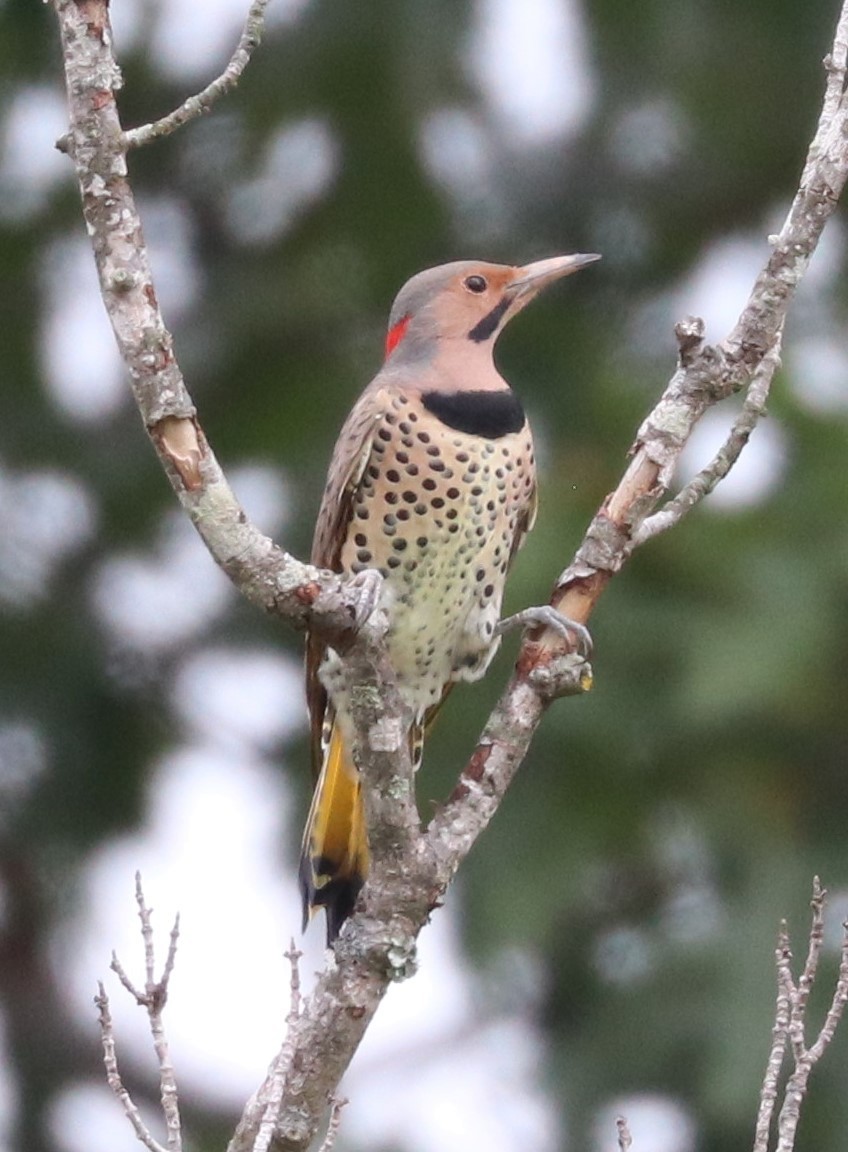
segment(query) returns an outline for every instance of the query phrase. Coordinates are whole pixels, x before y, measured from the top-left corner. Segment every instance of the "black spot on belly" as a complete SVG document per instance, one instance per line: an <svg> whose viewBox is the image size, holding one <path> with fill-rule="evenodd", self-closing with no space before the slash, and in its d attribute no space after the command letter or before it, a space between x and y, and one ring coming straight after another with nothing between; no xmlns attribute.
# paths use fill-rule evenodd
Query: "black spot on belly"
<svg viewBox="0 0 848 1152"><path fill-rule="evenodd" d="M427 392L422 394L422 402L425 408L447 426L463 433L494 439L521 430L525 421L524 410L517 396L509 388L497 391Z"/></svg>

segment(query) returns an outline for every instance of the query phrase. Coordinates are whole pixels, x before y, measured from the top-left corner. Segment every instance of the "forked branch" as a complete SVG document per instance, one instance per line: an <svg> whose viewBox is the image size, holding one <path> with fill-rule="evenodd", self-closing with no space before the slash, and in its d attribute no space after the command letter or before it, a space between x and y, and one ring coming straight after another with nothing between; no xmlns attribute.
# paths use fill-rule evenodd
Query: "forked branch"
<svg viewBox="0 0 848 1152"><path fill-rule="evenodd" d="M414 971L415 939L457 868L498 807L549 704L559 696L587 689L591 674L560 635L550 630L524 635L515 670L448 802L420 834L406 747L387 748L384 736L402 715L402 703L383 647L384 612L373 612L375 581L355 582L301 563L264 536L246 518L214 457L176 363L170 334L161 316L126 166L126 148L172 131L232 87L258 38L264 2L254 2L243 41L228 70L196 98L157 124L125 134L114 101L121 77L112 52L108 0L53 0L61 32L71 124L63 145L74 160L105 305L148 433L173 488L213 557L248 599L299 628L318 630L345 658L356 744L375 850L372 869L359 909L347 924L312 994L289 1019L286 1042L244 1114L230 1152L248 1152L267 1140L290 1152L307 1149L328 1112L339 1082L390 982ZM564 614L585 624L607 585L640 543L677 522L729 471L762 410L779 356L781 331L794 294L848 175L848 139L845 90L848 20L847 1L827 63L827 83L821 118L791 210L735 328L721 344L705 344L700 321L678 325L679 364L662 396L639 430L622 480L597 513L574 559L557 580L550 602ZM674 468L693 428L708 408L742 389L748 391L745 407L717 458L670 503L655 511L669 490Z"/></svg>
<svg viewBox="0 0 848 1152"><path fill-rule="evenodd" d="M168 115L156 121L125 132L123 137L124 145L127 149L139 147L170 135L182 126L207 113L218 100L236 87L255 50L259 47L264 29L265 11L270 0L253 0L237 47L223 72L200 92L191 96L178 108Z"/></svg>
<svg viewBox="0 0 848 1152"><path fill-rule="evenodd" d="M167 1001L169 982L174 968L179 932L179 915L175 920L170 936L169 946L161 977L155 977L155 952L151 910L145 901L140 874L136 874L136 899L141 926L145 963L145 982L143 990L135 985L114 953L110 966L125 989L147 1013L150 1031L159 1070L160 1097L167 1135L165 1147L155 1140L123 1082L119 1072L110 1005L103 983L99 984L95 1002L98 1008L102 1043L108 1084L118 1099L138 1138L152 1152L182 1152L182 1138L177 1086L164 1027L163 1012Z"/></svg>
<svg viewBox="0 0 848 1152"><path fill-rule="evenodd" d="M806 961L797 982L792 973L792 957L786 924L781 925L776 952L777 996L772 1045L762 1086L753 1152L792 1152L811 1071L820 1061L834 1036L848 999L848 923L843 924L839 972L825 1020L812 1044L807 1045L806 1036L809 997L818 974L824 939L825 892L816 876L811 900L812 918ZM775 1109L780 1096L780 1074L788 1050L792 1053L793 1068L783 1088L783 1102L778 1114L775 1134L776 1142L773 1146L771 1140Z"/></svg>

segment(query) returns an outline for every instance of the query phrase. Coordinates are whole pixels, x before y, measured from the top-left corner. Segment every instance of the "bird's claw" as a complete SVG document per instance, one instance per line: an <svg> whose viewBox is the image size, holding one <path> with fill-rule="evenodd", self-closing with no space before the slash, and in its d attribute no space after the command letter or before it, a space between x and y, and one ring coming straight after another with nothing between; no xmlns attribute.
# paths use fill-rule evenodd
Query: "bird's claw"
<svg viewBox="0 0 848 1152"><path fill-rule="evenodd" d="M573 644L580 656L587 660L592 654L593 644L590 632L584 625L567 617L548 604L529 607L500 621L497 627L497 634L501 635L517 627L538 626L552 629Z"/></svg>
<svg viewBox="0 0 848 1152"><path fill-rule="evenodd" d="M348 587L355 592L353 609L354 613L354 627L358 630L364 626L378 607L383 587L383 577L380 572L375 569L365 569L352 576L348 582Z"/></svg>

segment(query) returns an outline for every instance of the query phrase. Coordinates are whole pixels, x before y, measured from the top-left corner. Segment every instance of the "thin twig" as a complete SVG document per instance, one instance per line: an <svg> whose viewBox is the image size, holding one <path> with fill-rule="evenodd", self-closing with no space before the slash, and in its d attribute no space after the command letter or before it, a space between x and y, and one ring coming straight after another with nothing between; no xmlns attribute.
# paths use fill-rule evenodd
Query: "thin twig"
<svg viewBox="0 0 848 1152"><path fill-rule="evenodd" d="M623 1116L617 1116L615 1121L617 1132L619 1152L628 1152L632 1144L632 1138L627 1119Z"/></svg>
<svg viewBox="0 0 848 1152"><path fill-rule="evenodd" d="M150 1152L170 1152L155 1139L145 1124L130 1094L123 1084L119 1071L113 1025L108 998L103 983L99 981L95 1004L98 1009L98 1017L100 1028L104 1062L108 1085L120 1103L137 1137Z"/></svg>
<svg viewBox="0 0 848 1152"><path fill-rule="evenodd" d="M289 948L284 954L290 965L290 1004L286 1022L290 1028L300 1016L301 1002L301 986L299 962L303 954L296 946L294 939L291 939Z"/></svg>
<svg viewBox="0 0 848 1152"><path fill-rule="evenodd" d="M289 949L283 954L290 964L290 1000L286 1020L285 1041L272 1063L265 1085L264 1106L257 1134L251 1152L268 1152L277 1127L286 1079L293 1059L295 1047L293 1037L301 1009L301 986L299 964L302 954L291 939Z"/></svg>
<svg viewBox="0 0 848 1152"><path fill-rule="evenodd" d="M681 489L679 493L659 510L645 519L633 535L632 550L675 525L711 492L729 473L739 458L760 418L765 414L768 397L775 372L779 366L782 337L781 331L776 337L774 345L764 357L755 370L741 410L734 422L726 439L709 464Z"/></svg>
<svg viewBox="0 0 848 1152"><path fill-rule="evenodd" d="M815 1042L809 1050L810 1061L814 1064L820 1060L826 1048L833 1039L836 1029L842 1017L848 997L848 922L842 922L843 934L841 948L839 975L832 999L823 1025Z"/></svg>
<svg viewBox="0 0 848 1152"><path fill-rule="evenodd" d="M810 150L808 165L818 160L822 150L824 136L837 120L841 105L845 96L845 87L846 65L848 61L848 8L843 7L838 22L831 51L825 58L823 63L827 73L826 89L819 131Z"/></svg>
<svg viewBox="0 0 848 1152"><path fill-rule="evenodd" d="M810 1075L831 1042L841 1019L848 996L848 925L844 925L839 973L830 1006L815 1043L809 1049L804 1042L810 994L818 974L823 947L826 891L815 876L811 901L812 914L807 954L802 972L796 983L792 973L792 956L785 922L781 922L775 956L778 988L772 1044L761 1090L753 1152L768 1152L781 1068L786 1052L787 1044L791 1044L794 1066L783 1091L783 1102L778 1115L776 1152L792 1152Z"/></svg>
<svg viewBox="0 0 848 1152"><path fill-rule="evenodd" d="M348 1099L344 1097L337 1098L333 1097L331 1101L331 1111L327 1129L324 1139L320 1145L319 1152L331 1152L335 1143L340 1125L342 1112L344 1108L348 1103Z"/></svg>
<svg viewBox="0 0 848 1152"><path fill-rule="evenodd" d="M824 938L824 909L826 893L822 887L819 876L813 878L813 892L810 903L812 915L807 954L802 972L797 982L792 1009L792 1018L790 1022L790 1035L793 1039L793 1047L797 1044L796 1052L803 1058L806 1054L805 1027L809 997L816 979Z"/></svg>
<svg viewBox="0 0 848 1152"><path fill-rule="evenodd" d="M780 926L775 956L777 975L777 993L771 1048L760 1094L760 1102L756 1125L753 1152L768 1152L772 1119L777 1098L780 1072L786 1052L791 1004L791 995L783 974L791 959L786 921L782 921Z"/></svg>
<svg viewBox="0 0 848 1152"><path fill-rule="evenodd" d="M135 892L144 950L145 987L143 992L131 980L114 952L110 965L122 985L147 1012L150 1030L159 1070L160 1098L167 1131L167 1152L181 1152L182 1145L178 1090L164 1027L163 1011L167 1001L170 978L173 972L179 935L179 915L175 920L170 934L168 951L161 978L155 979L155 947L152 923L152 911L145 902L141 876L137 871L135 879Z"/></svg>
<svg viewBox="0 0 848 1152"><path fill-rule="evenodd" d="M156 121L122 133L125 149L133 149L170 135L184 125L207 113L218 100L236 87L254 51L260 44L264 28L265 10L270 0L253 0L237 47L225 69L218 77L199 93L191 96L176 110Z"/></svg>
<svg viewBox="0 0 848 1152"><path fill-rule="evenodd" d="M152 911L145 902L140 873L136 873L136 896L142 928L145 950L145 955L147 1006L151 1035L159 1066L160 1096L168 1136L167 1140L169 1152L181 1152L181 1126L177 1085L164 1027L163 1012L168 996L169 979L173 971L179 934L179 916L177 915L169 937L169 948L161 976L157 982L155 975L155 955L152 922Z"/></svg>

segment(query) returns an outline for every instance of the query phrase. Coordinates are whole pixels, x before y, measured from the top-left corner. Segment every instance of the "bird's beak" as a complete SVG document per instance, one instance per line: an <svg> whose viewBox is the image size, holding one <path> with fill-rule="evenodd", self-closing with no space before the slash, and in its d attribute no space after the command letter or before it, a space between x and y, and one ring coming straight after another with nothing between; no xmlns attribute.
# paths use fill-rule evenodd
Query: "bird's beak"
<svg viewBox="0 0 848 1152"><path fill-rule="evenodd" d="M537 261L516 269L517 276L508 284L508 289L515 292L517 300L521 300L522 305L530 300L547 285L558 279L576 272L587 265L602 258L599 254L590 253L558 256Z"/></svg>

